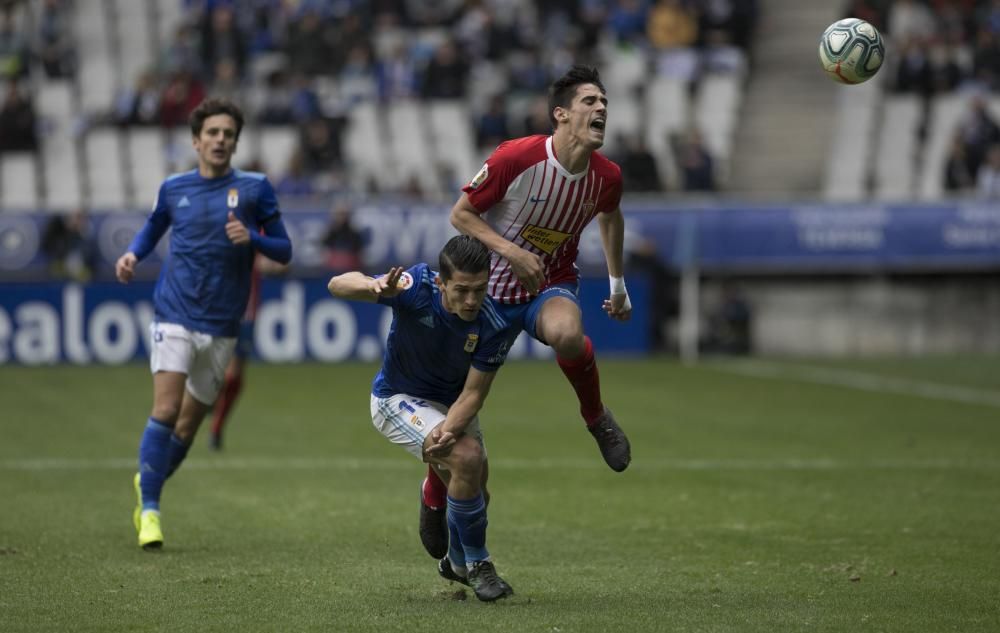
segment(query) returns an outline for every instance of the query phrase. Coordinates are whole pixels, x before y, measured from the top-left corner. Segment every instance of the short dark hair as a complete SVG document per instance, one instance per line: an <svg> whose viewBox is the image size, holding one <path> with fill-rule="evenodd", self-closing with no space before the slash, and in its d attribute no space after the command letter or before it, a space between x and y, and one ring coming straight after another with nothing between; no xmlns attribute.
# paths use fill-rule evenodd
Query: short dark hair
<svg viewBox="0 0 1000 633"><path fill-rule="evenodd" d="M189 119L192 136L199 137L205 120L210 117L215 115L224 114L231 116L234 120L236 124L236 138L238 141L244 122L244 117L240 108L232 102L226 99L220 98L208 98L201 102L192 112Z"/></svg>
<svg viewBox="0 0 1000 633"><path fill-rule="evenodd" d="M606 93L605 87L601 81L598 70L594 67L579 65L574 65L561 77L550 86L549 93L549 116L553 129L557 128L557 123L554 113L555 107L570 108L578 86L584 84L595 84L602 93Z"/></svg>
<svg viewBox="0 0 1000 633"><path fill-rule="evenodd" d="M474 237L466 235L458 235L450 239L444 246L439 255L439 272L442 280L447 282L456 270L467 273L475 274L490 270L490 251L483 243Z"/></svg>

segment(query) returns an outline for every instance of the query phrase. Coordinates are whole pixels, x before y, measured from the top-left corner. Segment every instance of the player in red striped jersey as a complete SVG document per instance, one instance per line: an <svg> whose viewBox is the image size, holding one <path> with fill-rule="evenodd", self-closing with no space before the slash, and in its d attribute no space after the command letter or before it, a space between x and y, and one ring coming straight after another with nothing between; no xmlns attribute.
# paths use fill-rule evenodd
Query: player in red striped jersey
<svg viewBox="0 0 1000 633"><path fill-rule="evenodd" d="M535 135L501 143L470 183L451 211L451 222L460 232L476 237L493 251L489 292L497 300L515 335L521 330L555 349L559 366L570 381L580 401L581 413L610 468L622 472L630 463L630 443L602 400L597 367L591 342L584 332L578 296L578 274L576 261L581 233L590 221L597 217L612 290L602 305L611 319L624 321L631 317L631 306L623 279L624 219L619 205L622 191L621 168L597 151L603 145L609 104L597 70L576 65L549 88L549 112L554 131L551 136ZM444 487L431 470L425 480L421 518L421 536L426 548L434 531L433 509L443 507Z"/></svg>

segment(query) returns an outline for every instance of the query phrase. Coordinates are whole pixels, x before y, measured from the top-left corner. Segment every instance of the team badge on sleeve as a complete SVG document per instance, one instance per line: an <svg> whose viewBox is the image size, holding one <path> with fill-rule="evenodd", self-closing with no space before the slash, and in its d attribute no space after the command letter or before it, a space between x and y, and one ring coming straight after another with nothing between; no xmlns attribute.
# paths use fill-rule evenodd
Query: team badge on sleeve
<svg viewBox="0 0 1000 633"><path fill-rule="evenodd" d="M239 202L238 189L234 188L230 188L228 192L227 201L227 205L229 209L236 209Z"/></svg>
<svg viewBox="0 0 1000 633"><path fill-rule="evenodd" d="M395 287L404 290L409 289L413 284L413 278L411 274L407 272L403 272L398 280Z"/></svg>
<svg viewBox="0 0 1000 633"><path fill-rule="evenodd" d="M469 333L464 347L464 351L468 353L472 353L475 349L478 343L479 338L478 334Z"/></svg>
<svg viewBox="0 0 1000 633"><path fill-rule="evenodd" d="M473 189L478 188L488 177L488 165L484 164L482 168L472 180L469 185Z"/></svg>

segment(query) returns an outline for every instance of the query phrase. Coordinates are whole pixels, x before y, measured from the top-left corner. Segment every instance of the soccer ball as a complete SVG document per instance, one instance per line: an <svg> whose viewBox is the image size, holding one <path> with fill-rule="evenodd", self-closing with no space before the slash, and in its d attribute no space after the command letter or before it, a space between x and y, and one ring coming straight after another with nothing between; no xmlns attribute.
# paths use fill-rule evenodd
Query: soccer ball
<svg viewBox="0 0 1000 633"><path fill-rule="evenodd" d="M856 84L866 81L876 74L883 62L885 50L882 38L876 28L866 21L856 18L848 18L835 22L824 31L819 44L819 58L824 69L830 78L841 83Z"/></svg>

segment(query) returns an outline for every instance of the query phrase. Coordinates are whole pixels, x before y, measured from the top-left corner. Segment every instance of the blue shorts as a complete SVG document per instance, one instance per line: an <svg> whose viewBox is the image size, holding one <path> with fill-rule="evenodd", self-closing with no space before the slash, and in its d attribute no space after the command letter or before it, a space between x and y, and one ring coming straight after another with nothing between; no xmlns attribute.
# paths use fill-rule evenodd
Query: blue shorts
<svg viewBox="0 0 1000 633"><path fill-rule="evenodd" d="M543 343L549 344L540 338L536 330L537 319L543 305L547 301L556 297L563 297L573 301L579 308L579 282L567 282L549 286L527 303L517 304L497 304L499 312L511 325L511 334L508 340L512 343L522 330L527 333L533 338Z"/></svg>

